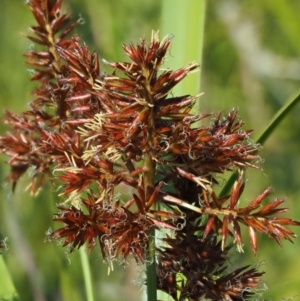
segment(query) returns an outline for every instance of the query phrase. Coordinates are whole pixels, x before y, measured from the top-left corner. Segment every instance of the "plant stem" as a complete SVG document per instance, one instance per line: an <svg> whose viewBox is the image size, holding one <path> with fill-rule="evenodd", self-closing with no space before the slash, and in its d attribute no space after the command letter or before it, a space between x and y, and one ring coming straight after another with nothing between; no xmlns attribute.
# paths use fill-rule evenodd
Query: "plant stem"
<svg viewBox="0 0 300 301"><path fill-rule="evenodd" d="M266 127L257 138L255 141L260 144L263 145L270 136L279 125L280 123L287 115L298 103L300 100L300 94L298 91L298 93L289 99L284 106L281 107L281 108L274 116ZM224 196L229 193L229 191L237 177L237 172L234 172L229 178L220 193L219 196Z"/></svg>
<svg viewBox="0 0 300 301"><path fill-rule="evenodd" d="M92 283L91 274L89 262L88 257L88 255L86 251L82 246L79 250L80 256L83 272L85 287L86 291L86 295L87 301L94 301Z"/></svg>
<svg viewBox="0 0 300 301"><path fill-rule="evenodd" d="M147 268L146 272L147 282L147 300L150 301L157 301L157 288L156 271L156 267L155 246L155 229L152 229L149 234L149 251L147 261Z"/></svg>
<svg viewBox="0 0 300 301"><path fill-rule="evenodd" d="M298 93L289 99L274 116L264 130L263 130L255 141L260 144L264 144L265 142L270 136L281 122L293 108L297 105L300 100L300 92L298 92Z"/></svg>
<svg viewBox="0 0 300 301"><path fill-rule="evenodd" d="M156 268L155 245L155 229L151 229L148 234L149 240L149 247L147 256L146 261L147 293L147 301L157 301L157 291ZM146 170L144 173L144 179L146 194L146 201L148 201L148 198L154 190L155 163L152 158L150 154L145 154L144 165ZM149 135L151 139L151 129ZM151 117L150 119L149 124L151 124ZM152 117L152 114L149 116Z"/></svg>
<svg viewBox="0 0 300 301"><path fill-rule="evenodd" d="M0 255L0 272L1 278L0 293L0 297L2 301L2 298L6 300L19 300L19 299L18 295L11 278L10 274L7 269L6 265L3 259L2 255Z"/></svg>

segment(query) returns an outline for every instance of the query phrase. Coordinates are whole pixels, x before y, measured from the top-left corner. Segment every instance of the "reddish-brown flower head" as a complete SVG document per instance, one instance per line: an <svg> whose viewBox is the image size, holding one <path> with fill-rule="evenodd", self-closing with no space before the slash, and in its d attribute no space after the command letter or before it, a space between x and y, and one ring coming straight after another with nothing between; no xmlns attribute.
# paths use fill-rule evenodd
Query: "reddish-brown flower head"
<svg viewBox="0 0 300 301"><path fill-rule="evenodd" d="M60 196L67 198L66 204L57 206L59 211L53 219L63 225L48 235L48 239L62 241L71 251L86 244L90 252L98 242L104 259L108 261L111 267L114 260L125 261L130 254L139 262L145 262L150 253L157 252L157 286L176 300L243 300L253 295L252 288L259 286L262 273L248 266L227 273L228 252L234 242L241 252L243 244L241 224L249 229L251 247L256 254L257 248L256 232L267 234L280 245L282 239L290 240L296 235L286 227L300 224L286 217L278 217L287 210L280 207L284 199L264 203L272 190L268 188L243 207L239 204L245 185L245 172L248 167L258 168L260 146L251 141L251 130L243 128L244 124L235 109L225 113L191 113L198 96L187 95L172 96L172 89L190 73L197 70L199 64L193 63L177 70L164 69L163 65L171 43L171 36L160 40L157 32L153 32L149 44L142 38L138 44L122 45L127 58L124 62L103 62L109 70L101 75L98 56L81 43L78 37L68 37L79 21L71 23L68 15L61 13L61 0L29 0L28 4L37 22L31 29L34 34L27 37L44 48L26 53L27 62L35 71L32 79L38 83L28 110L18 115L7 111L5 122L10 128L6 135L0 137L0 153L5 154L11 167L8 179L12 181L14 190L18 180L29 168L33 169L30 192L35 193L42 187L47 176L60 190ZM219 197L215 190L220 174L236 171L238 176L229 194ZM150 247L153 240L153 230L169 229L168 233L156 249Z"/></svg>

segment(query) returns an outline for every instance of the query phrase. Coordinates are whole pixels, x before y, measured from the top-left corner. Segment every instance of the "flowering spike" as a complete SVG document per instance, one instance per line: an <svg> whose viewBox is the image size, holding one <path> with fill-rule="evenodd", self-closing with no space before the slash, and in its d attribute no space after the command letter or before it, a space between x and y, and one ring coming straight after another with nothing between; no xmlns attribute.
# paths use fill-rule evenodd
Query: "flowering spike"
<svg viewBox="0 0 300 301"><path fill-rule="evenodd" d="M171 35L160 40L158 32L153 32L149 43L143 38L136 44L123 45L126 59L122 62L109 62L102 60L109 70L105 73L100 72L98 55L83 44L77 36L67 37L81 20L72 22L70 16L61 12L62 0L29 0L28 4L36 21L29 39L40 45L38 51L29 51L25 56L27 63L33 70L32 80L37 82L28 111L18 115L6 110L5 122L9 128L8 133L0 137L0 153L7 156L11 170L7 179L11 181L14 190L19 179L27 170L32 169L29 187L32 194L36 194L48 178L60 187L60 196L66 198L64 205L59 205L53 220L62 226L48 235L49 240L59 241L72 252L86 244L89 253L98 243L102 254L112 272L114 260L123 262L131 255L139 264L154 260L157 265L157 287L171 296L175 300L227 300L240 301L251 297L263 274L250 266L241 267L231 272L227 271L231 247L235 243L238 250L242 252L244 238L241 229L242 225L248 228L251 248L257 253L257 232L268 235L281 246L283 240L291 241L296 236L289 226L300 226L299 222L278 215L285 213L288 209L280 207L284 200L280 197L269 203L266 199L271 193L270 187L247 203L239 202L246 184L245 175L247 168L261 169L258 165L260 158L257 154L261 147L251 140L251 129L244 129L244 123L238 116L237 110L233 109L227 113L192 113L192 109L199 95L172 95L172 89L188 75L198 69L198 63L191 63L176 70L164 69L163 65L172 39ZM218 197L217 188L220 175L237 171L238 175L229 195ZM160 243L153 247L156 240L153 236L153 230L169 229L168 234L159 235Z"/></svg>

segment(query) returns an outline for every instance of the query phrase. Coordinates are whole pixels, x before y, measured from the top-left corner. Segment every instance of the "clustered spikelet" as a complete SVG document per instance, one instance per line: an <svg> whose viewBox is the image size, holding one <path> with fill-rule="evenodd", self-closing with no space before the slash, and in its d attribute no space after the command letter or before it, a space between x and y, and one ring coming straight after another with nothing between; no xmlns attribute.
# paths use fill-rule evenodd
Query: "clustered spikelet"
<svg viewBox="0 0 300 301"><path fill-rule="evenodd" d="M159 257L158 274L158 288L172 296L174 300L198 300L202 298L213 300L244 300L253 295L251 288L258 286L261 282L260 277L265 273L257 271L255 267L245 266L237 269L230 273L226 273L226 262L228 258L228 252L231 246L222 249L220 241L218 242L216 236L210 235L204 240L196 236L196 231L202 229L198 227L193 234L186 231L178 231L175 238L167 237L164 241L168 244L162 251Z"/></svg>
<svg viewBox="0 0 300 301"><path fill-rule="evenodd" d="M31 29L33 34L29 39L42 46L43 50L26 52L27 63L36 71L31 79L39 83L33 93L34 99L30 104L29 110L18 115L6 110L6 122L12 129L4 136L0 136L0 152L8 156L11 169L9 177L14 189L18 180L29 168L33 168L30 190L35 194L42 187L46 178L50 179L53 185L59 185L61 193L69 202L59 206L53 220L64 225L49 234L48 240L63 240L63 246L69 246L71 251L86 244L89 251L99 244L104 259L111 264L115 260L125 260L130 254L139 262L144 263L147 257L152 230L169 229L168 233L157 247L157 287L172 296L174 300L199 300L203 298L214 300L243 300L253 295L252 288L259 286L262 273L253 267L242 267L227 273L228 252L234 243L241 252L243 247L241 225L248 227L252 250L256 253L257 247L256 232L265 233L280 245L282 239L291 240L295 235L287 226L300 224L290 219L278 215L287 211L281 207L283 198L262 204L272 191L268 188L242 208L238 203L245 185L245 170L249 167L258 168L259 157L256 153L261 148L251 140L251 130L245 130L236 110L223 114L191 113L197 96L172 96L171 89L199 66L195 62L174 71L161 68L171 43L170 36L160 40L157 32L153 32L149 45L143 38L138 44L122 45L129 61L121 62L102 62L111 73L101 73L98 56L80 41L79 37L68 37L79 21L71 22L69 16L61 13L61 0L30 0L28 4L37 22ZM230 194L219 197L213 188L218 184L217 175L234 169L240 174L232 186ZM126 189L131 195L126 199L118 197L119 192Z"/></svg>

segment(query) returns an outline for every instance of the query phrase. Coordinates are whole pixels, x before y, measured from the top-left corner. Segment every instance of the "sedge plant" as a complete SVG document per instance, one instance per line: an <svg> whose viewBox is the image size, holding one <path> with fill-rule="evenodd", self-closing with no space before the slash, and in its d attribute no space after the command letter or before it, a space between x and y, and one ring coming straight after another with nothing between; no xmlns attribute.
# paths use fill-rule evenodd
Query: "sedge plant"
<svg viewBox="0 0 300 301"><path fill-rule="evenodd" d="M28 111L18 114L6 110L5 122L10 128L6 134L0 137L0 152L8 157L8 163L11 168L8 178L14 190L20 177L30 169L31 177L29 188L32 194L38 193L46 181L50 181L55 188L59 187L62 203L58 205L54 220L57 224L56 230L47 233L47 240L60 242L72 252L86 245L89 252L98 245L103 258L107 262L109 272L113 272L115 264L124 264L130 255L137 263L145 264L147 270L145 281L149 301L157 301L157 289L164 292L175 300L243 300L252 298L262 282L261 278L264 272L251 265L237 267L233 270L228 270L232 247L243 252L245 238L240 227L248 228L248 237L253 253L257 253L257 233L265 234L281 246L283 240L291 241L295 235L289 226L298 226L300 223L282 215L288 210L283 207L284 198L270 199L272 188L267 188L246 203L240 202L246 182L246 172L248 168L260 169L259 144L253 141L250 129L246 129L236 110L225 113L196 113L191 111L200 95L173 95L172 91L186 76L200 68L196 62L175 70L163 68L172 40L171 36L160 38L158 32L153 32L149 42L142 38L137 44L122 45L127 58L121 62L99 61L98 55L90 50L73 31L79 21L72 22L70 16L61 12L62 0L29 0L28 5L36 21L28 38L40 46L38 51L31 50L25 54L28 65L35 70L31 80L37 82ZM229 182L228 193L217 194L220 175L226 173L236 173L236 180ZM126 190L131 196L126 200L122 199L119 192ZM101 64L109 71L102 72Z"/></svg>

